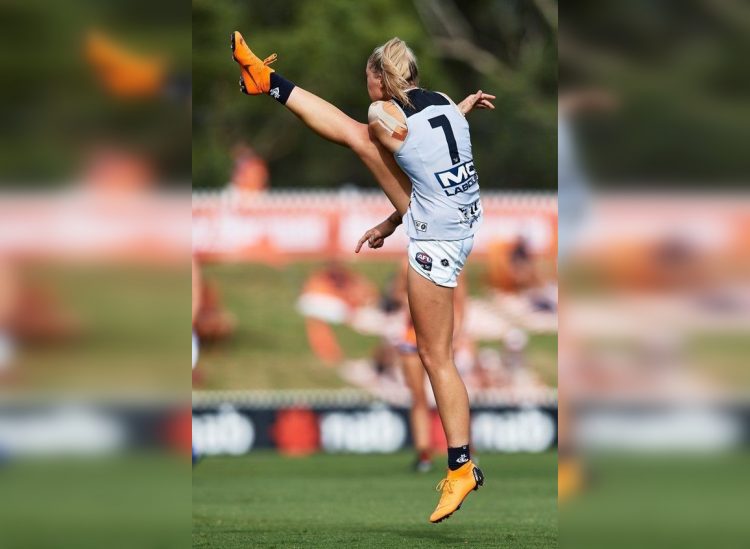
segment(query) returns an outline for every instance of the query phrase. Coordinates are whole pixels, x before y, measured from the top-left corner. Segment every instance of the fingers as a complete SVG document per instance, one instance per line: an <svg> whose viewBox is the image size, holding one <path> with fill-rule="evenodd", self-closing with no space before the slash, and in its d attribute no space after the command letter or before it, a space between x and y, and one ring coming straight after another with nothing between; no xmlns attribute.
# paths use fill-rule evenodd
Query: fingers
<svg viewBox="0 0 750 549"><path fill-rule="evenodd" d="M474 108L494 110L495 106L491 101L497 99L495 95L486 93L479 89L476 93L470 95L463 101L459 105L460 110L465 114Z"/></svg>
<svg viewBox="0 0 750 549"><path fill-rule="evenodd" d="M373 248L374 249L382 247L385 239L375 230L371 229L366 232L360 239L357 244L355 248L355 253L359 253L364 243L367 242L369 248Z"/></svg>
<svg viewBox="0 0 750 549"><path fill-rule="evenodd" d="M368 231L361 237L357 244L355 248L355 253L359 253L363 244L367 241L368 241L370 236L370 232Z"/></svg>
<svg viewBox="0 0 750 549"><path fill-rule="evenodd" d="M477 99L476 106L477 108L494 110L495 108L494 103L493 105L492 100L496 99L496 96L491 94L485 93L480 90L475 94Z"/></svg>

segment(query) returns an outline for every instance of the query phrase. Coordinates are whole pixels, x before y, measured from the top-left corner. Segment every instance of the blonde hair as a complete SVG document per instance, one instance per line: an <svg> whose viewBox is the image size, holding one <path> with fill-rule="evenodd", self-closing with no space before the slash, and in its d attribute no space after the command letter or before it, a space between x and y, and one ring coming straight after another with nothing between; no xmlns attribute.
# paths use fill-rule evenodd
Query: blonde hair
<svg viewBox="0 0 750 549"><path fill-rule="evenodd" d="M368 60L368 67L381 77L386 94L407 106L412 106L408 96L406 90L417 85L419 80L417 62L415 55L405 42L396 36L382 45L375 48Z"/></svg>

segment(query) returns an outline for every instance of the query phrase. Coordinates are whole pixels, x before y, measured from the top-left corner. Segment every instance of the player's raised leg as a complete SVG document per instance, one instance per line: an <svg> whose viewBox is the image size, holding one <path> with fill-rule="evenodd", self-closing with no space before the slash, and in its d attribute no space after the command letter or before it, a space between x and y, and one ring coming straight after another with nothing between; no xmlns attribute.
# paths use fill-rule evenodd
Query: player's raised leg
<svg viewBox="0 0 750 549"><path fill-rule="evenodd" d="M470 415L467 391L454 363L452 344L454 315L453 310L454 292L452 288L437 285L410 268L408 278L409 305L416 333L419 355L430 380L448 444L448 475L438 486L441 496L439 503L430 517L430 522L440 522L457 510L467 495L483 484L483 475L471 460L469 447L470 433Z"/></svg>
<svg viewBox="0 0 750 549"><path fill-rule="evenodd" d="M332 104L289 81L268 66L276 60L275 53L263 61L250 50L239 31L232 34L231 43L234 58L242 68L240 83L242 91L249 95L267 94L283 104L311 129L325 139L353 150L373 174L386 195L401 216L408 208L411 191L411 183L407 176L401 171L392 155L375 139L371 139L368 126L353 119Z"/></svg>

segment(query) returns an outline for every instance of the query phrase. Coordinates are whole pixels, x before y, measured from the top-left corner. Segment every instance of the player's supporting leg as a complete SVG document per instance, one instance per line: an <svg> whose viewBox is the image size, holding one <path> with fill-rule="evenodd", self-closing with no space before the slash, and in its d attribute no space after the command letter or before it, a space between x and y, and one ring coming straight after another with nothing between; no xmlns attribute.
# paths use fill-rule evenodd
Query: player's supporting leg
<svg viewBox="0 0 750 549"><path fill-rule="evenodd" d="M454 311L453 302L454 289L436 285L410 268L407 279L410 310L416 333L419 356L430 380L449 447L461 447L469 444L469 403L466 388L454 364L452 344Z"/></svg>
<svg viewBox="0 0 750 549"><path fill-rule="evenodd" d="M484 479L481 471L471 462L469 449L470 431L470 411L467 391L454 363L452 346L454 315L454 289L438 286L410 268L407 277L407 284L410 310L416 333L419 355L430 380L448 444L448 460L449 470L447 476L437 487L442 494L436 509L428 519L432 522L439 522L447 518L459 508L467 495L482 485Z"/></svg>
<svg viewBox="0 0 750 549"><path fill-rule="evenodd" d="M430 456L430 413L425 386L425 372L417 353L402 353L402 358L404 377L411 396L410 422L414 447L417 453L416 469L421 472L429 470L431 465Z"/></svg>

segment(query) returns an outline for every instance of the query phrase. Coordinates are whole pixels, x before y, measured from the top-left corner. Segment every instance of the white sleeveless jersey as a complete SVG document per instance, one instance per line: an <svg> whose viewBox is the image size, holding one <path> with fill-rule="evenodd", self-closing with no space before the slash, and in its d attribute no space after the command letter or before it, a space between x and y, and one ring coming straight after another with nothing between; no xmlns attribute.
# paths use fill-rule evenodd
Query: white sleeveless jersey
<svg viewBox="0 0 750 549"><path fill-rule="evenodd" d="M478 177L474 164L468 123L455 104L442 94L422 89L414 89L407 92L413 107L407 107L396 100L392 100L404 113L408 130L407 136L401 147L394 154L396 161L412 182L412 190L410 206L403 220L410 238L420 240L461 240L472 236L478 228L481 218L481 210Z"/></svg>

